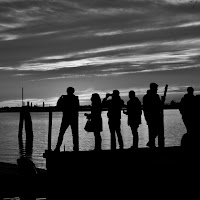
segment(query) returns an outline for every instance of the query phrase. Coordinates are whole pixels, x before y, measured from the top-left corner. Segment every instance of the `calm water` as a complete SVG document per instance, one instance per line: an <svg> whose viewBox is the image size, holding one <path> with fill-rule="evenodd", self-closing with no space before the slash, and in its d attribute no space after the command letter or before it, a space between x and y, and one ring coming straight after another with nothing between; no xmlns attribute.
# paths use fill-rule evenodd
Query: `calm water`
<svg viewBox="0 0 200 200"><path fill-rule="evenodd" d="M0 113L0 162L16 163L16 159L23 153L26 146L25 137L24 138L25 132L23 132L23 140L19 142L18 137L19 113ZM45 168L45 160L42 155L47 148L48 124L48 113L31 113L33 124L33 130L34 134L33 143L33 147L28 149L30 156L37 167ZM180 145L180 141L182 136L186 131L181 118L180 114L178 110L164 110L165 122L165 146L174 146ZM83 130L86 120L83 111L79 115L79 135L80 139L79 143L81 151L86 151L94 149L94 138L93 133L88 133ZM127 116L122 113L122 120L121 127L125 148L129 148L132 144L132 135L130 129L127 125ZM103 111L102 115L103 119L103 132L101 133L102 139L102 149L110 149L110 135L108 127L107 113ZM53 113L52 136L52 149L54 149L56 144L61 121L62 113L57 112ZM148 138L148 131L144 116L142 116L142 123L139 128L139 147L143 147L146 145ZM61 150L65 149L67 151L72 151L72 140L71 129L69 128L66 132Z"/></svg>

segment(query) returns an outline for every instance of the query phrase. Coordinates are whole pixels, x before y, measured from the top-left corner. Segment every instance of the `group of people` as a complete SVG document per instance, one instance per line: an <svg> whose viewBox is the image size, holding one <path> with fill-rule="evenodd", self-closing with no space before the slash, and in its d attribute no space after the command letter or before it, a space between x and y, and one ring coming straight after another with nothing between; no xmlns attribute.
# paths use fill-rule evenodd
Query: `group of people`
<svg viewBox="0 0 200 200"><path fill-rule="evenodd" d="M133 90L129 91L129 99L126 106L120 96L120 92L117 90L113 90L112 94L107 93L104 99L102 101L98 93L93 93L91 97L91 113L85 113L86 118L91 120L92 127L92 132L94 133L95 141L95 150L101 150L101 133L103 130L102 116L101 116L103 107L107 109L108 124L110 132L111 140L111 150L116 150L116 135L118 140L120 150L124 148L123 138L121 132L121 111L128 116L127 122L130 127L133 137L133 143L132 148L137 149L139 141L138 128L141 123L142 109L147 125L148 125L149 139L147 146L151 148L155 148L155 142L156 136L158 139L158 146L163 147L164 145L163 104L164 106L165 96L160 97L157 93L158 87L157 83L151 83L149 89L143 98L143 106ZM67 95L63 95L58 99L57 106L63 113L61 125L57 143L55 151L59 151L62 143L64 134L70 124L72 132L73 140L73 150L78 152L79 148L78 120L78 114L80 107L79 99L78 96L74 95L75 89L72 87L67 87ZM192 118L190 118L190 109L187 110L186 104L191 104L193 93L193 88L189 87L188 89L188 93L181 101L180 111L188 132L192 132Z"/></svg>
<svg viewBox="0 0 200 200"><path fill-rule="evenodd" d="M102 114L102 108L105 108L109 111L107 112L109 131L110 129L111 141L111 150L116 150L116 135L118 140L120 150L124 148L123 138L121 132L121 112L123 107L123 113L128 116L127 122L129 127L130 126L133 137L133 143L132 148L138 148L139 139L138 132L138 128L141 123L142 106L140 101L132 89L129 93L129 99L126 106L120 96L120 92L117 90L113 90L112 94L107 93L104 99L102 101L98 93L93 93L91 97L91 112L84 115L90 120L93 127L93 131L95 138L95 150L101 150L101 133L103 130L103 126L101 112ZM64 134L69 125L71 126L73 138L73 151L79 151L78 122L78 114L80 105L78 96L74 95L75 89L72 87L67 87L67 95L63 95L58 99L57 106L63 113L61 125L57 143L55 151L60 151L60 147L62 143ZM146 121L149 128L149 141L146 145L150 147L155 147L155 139L159 134L160 128L159 124L161 121L162 105L162 101L157 93L158 85L155 83L151 83L150 88L147 93L143 98L143 110Z"/></svg>

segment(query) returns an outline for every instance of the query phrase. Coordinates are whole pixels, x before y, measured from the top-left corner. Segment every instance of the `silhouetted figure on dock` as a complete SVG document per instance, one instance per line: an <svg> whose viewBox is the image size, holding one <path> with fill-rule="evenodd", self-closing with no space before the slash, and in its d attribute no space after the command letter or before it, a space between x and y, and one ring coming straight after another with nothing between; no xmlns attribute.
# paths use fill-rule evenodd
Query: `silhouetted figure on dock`
<svg viewBox="0 0 200 200"><path fill-rule="evenodd" d="M133 144L132 148L138 148L139 139L138 132L138 128L141 123L141 113L142 115L141 103L139 99L135 96L135 93L132 89L129 93L129 99L130 99L127 103L127 111L123 111L125 112L123 113L128 115L128 124L130 127L132 132L133 138Z"/></svg>
<svg viewBox="0 0 200 200"><path fill-rule="evenodd" d="M146 92L146 93L143 98L143 105L145 100L146 102L146 98L148 101L148 98L151 92L149 88ZM144 117L146 121L146 124L148 120L148 115L149 117L148 112L142 112L144 113ZM149 128L148 124L147 123L148 130L148 140L150 140L149 135ZM144 109L144 104L143 107ZM147 142L147 144L148 144L148 143Z"/></svg>
<svg viewBox="0 0 200 200"><path fill-rule="evenodd" d="M195 132L195 113L196 105L195 100L194 91L193 87L188 87L187 90L187 94L185 94L183 98L182 98L180 102L180 106L179 109L182 116L182 119L186 128L188 134L189 133Z"/></svg>
<svg viewBox="0 0 200 200"><path fill-rule="evenodd" d="M63 115L60 130L57 143L55 150L55 151L59 151L62 143L65 132L69 126L70 125L71 127L73 139L73 149L74 151L78 151L79 149L79 145L78 126L78 120L79 102L78 96L76 96L74 95L75 89L72 87L68 87L67 90L67 95L62 95L59 99L57 103L57 107L63 112Z"/></svg>
<svg viewBox="0 0 200 200"><path fill-rule="evenodd" d="M103 129L102 124L102 116L101 118L102 106L101 99L98 93L93 93L91 99L92 104L91 107L91 112L90 114L86 113L85 112L85 116L87 116L87 118L91 119L91 123L93 127L94 131L95 143L95 150L99 151L100 149L101 151L101 138L100 131L101 133Z"/></svg>
<svg viewBox="0 0 200 200"><path fill-rule="evenodd" d="M123 149L123 139L121 133L121 112L122 108L124 105L124 101L121 99L120 94L118 90L113 90L113 93L111 94L106 94L106 96L103 100L103 107L107 107L108 109L108 114L107 112L108 119L108 123L111 135L111 150L115 150L116 148L116 138L115 134L116 132L119 144L119 148L122 149ZM111 99L107 99L110 97L112 97Z"/></svg>
<svg viewBox="0 0 200 200"><path fill-rule="evenodd" d="M155 140L157 136L160 137L161 128L162 122L162 111L163 107L162 106L162 102L158 94L157 95L158 85L155 83L151 83L150 85L150 89L147 93L143 98L143 110L144 114L149 130L149 141L147 144L150 148L155 147Z"/></svg>
<svg viewBox="0 0 200 200"><path fill-rule="evenodd" d="M180 112L184 113L183 114L182 117L184 121L183 121L186 127L187 131L188 132L184 134L181 140L181 146L188 152L192 151L193 155L195 152L196 151L200 151L198 150L200 135L199 117L200 111L200 95L197 95L195 96L191 94L191 100L192 105L188 105L185 110L183 106L186 99L184 97L188 98L187 94L186 96L185 94L181 101ZM192 116L183 116L186 114L185 112L186 109L188 113L189 114ZM188 89L192 91L191 92L192 94L193 89L189 88ZM188 102L189 104L189 99ZM190 111L188 110L191 109Z"/></svg>

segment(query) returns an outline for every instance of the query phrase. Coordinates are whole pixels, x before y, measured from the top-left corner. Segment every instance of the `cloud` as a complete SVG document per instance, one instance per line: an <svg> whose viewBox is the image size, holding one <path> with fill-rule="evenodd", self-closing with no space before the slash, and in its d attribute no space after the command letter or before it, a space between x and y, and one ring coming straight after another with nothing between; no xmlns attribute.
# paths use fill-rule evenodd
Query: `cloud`
<svg viewBox="0 0 200 200"><path fill-rule="evenodd" d="M17 77L28 76L32 74L23 74L25 73L21 74L17 73L19 74L13 74L12 76Z"/></svg>
<svg viewBox="0 0 200 200"><path fill-rule="evenodd" d="M195 4L196 2L196 0L164 0L168 3L175 4L175 5L182 4L192 4L190 3ZM197 0L197 1L198 1L199 0Z"/></svg>
<svg viewBox="0 0 200 200"><path fill-rule="evenodd" d="M20 37L18 35L4 34L0 34L0 41L8 41L17 39Z"/></svg>
<svg viewBox="0 0 200 200"><path fill-rule="evenodd" d="M84 84L88 86L88 78L95 85L96 81L110 79L113 85L122 83L121 79L125 78L130 75L135 78L140 82L136 77L146 77L146 85L149 77L160 79L157 75L179 73L183 74L186 70L188 79L192 79L188 69L193 69L198 68L200 47L199 28L200 24L199 19L199 3L193 8L192 3L188 1L168 1L162 0L158 1L152 0L115 0L111 1L105 0L59 0L55 1L49 0L31 0L29 1L23 0L0 1L0 50L1 54L0 61L1 65L0 70L1 85L14 85L21 84L24 80L30 88L35 86L37 81L41 81L45 84L52 83L58 87L67 80L71 83L78 85L82 88ZM12 74L12 78L4 82L6 76L11 77ZM128 88L133 83L135 79L130 81ZM99 81L98 85L104 84ZM7 95L7 92L1 95Z"/></svg>

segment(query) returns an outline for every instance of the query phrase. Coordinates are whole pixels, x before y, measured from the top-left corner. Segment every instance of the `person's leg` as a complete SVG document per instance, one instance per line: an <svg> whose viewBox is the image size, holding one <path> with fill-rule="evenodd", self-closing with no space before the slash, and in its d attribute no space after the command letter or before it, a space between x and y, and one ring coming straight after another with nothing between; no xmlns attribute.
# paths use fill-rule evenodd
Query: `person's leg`
<svg viewBox="0 0 200 200"><path fill-rule="evenodd" d="M139 126L134 125L132 126L131 127L133 138L133 148L138 148L139 138L138 133L138 129L137 131L138 127Z"/></svg>
<svg viewBox="0 0 200 200"><path fill-rule="evenodd" d="M79 138L78 123L78 119L75 119L71 124L72 135L73 139L73 150L75 151L79 151Z"/></svg>
<svg viewBox="0 0 200 200"><path fill-rule="evenodd" d="M95 142L95 150L101 150L101 137L100 132L94 132Z"/></svg>
<svg viewBox="0 0 200 200"><path fill-rule="evenodd" d="M190 129L190 125L188 117L183 117L182 120L183 118L183 122L185 126L187 132L188 134L191 130Z"/></svg>
<svg viewBox="0 0 200 200"><path fill-rule="evenodd" d="M155 146L155 128L151 125L149 125L149 145L147 145L151 148L154 148Z"/></svg>
<svg viewBox="0 0 200 200"><path fill-rule="evenodd" d="M115 131L114 122L113 122L109 120L108 124L109 126L111 141L111 150L115 150L116 148L116 142Z"/></svg>
<svg viewBox="0 0 200 200"><path fill-rule="evenodd" d="M60 125L60 130L57 143L55 150L60 150L60 146L62 145L62 143L65 132L69 125L69 122L64 120L65 119L62 119L61 126Z"/></svg>
<svg viewBox="0 0 200 200"><path fill-rule="evenodd" d="M121 120L117 121L119 122L115 122L115 127L118 139L119 147L120 149L124 149L122 148L124 147L123 140L121 132Z"/></svg>
<svg viewBox="0 0 200 200"><path fill-rule="evenodd" d="M165 147L165 139L164 135L165 137L164 132L164 128L162 124L159 125L161 126L157 128L158 143L158 147L163 148ZM156 136L155 137L156 139Z"/></svg>

